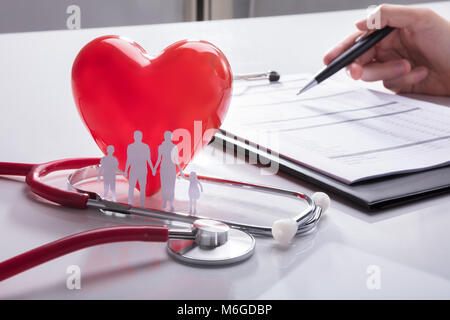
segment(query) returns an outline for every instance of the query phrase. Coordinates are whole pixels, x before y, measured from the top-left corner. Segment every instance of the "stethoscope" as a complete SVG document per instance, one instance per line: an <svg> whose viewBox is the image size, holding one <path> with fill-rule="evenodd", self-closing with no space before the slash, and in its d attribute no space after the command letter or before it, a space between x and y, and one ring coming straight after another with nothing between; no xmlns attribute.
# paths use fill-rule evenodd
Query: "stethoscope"
<svg viewBox="0 0 450 320"><path fill-rule="evenodd" d="M330 200L326 193L318 192L310 197L302 193L265 186L204 176L196 176L200 180L206 182L293 198L306 203L306 208L295 217L275 221L272 226L264 226L238 223L233 221L212 219L178 212L169 212L155 209L141 208L102 199L97 193L81 188L82 183L97 178L100 158L77 158L58 160L42 164L29 164L0 162L0 175L9 175L26 176L25 181L33 193L47 200L64 206L81 209L94 208L106 213L113 212L128 215L134 215L162 220L165 226L146 225L116 226L90 230L66 237L29 251L0 263L0 281L8 278L33 267L66 254L85 248L105 243L131 241L167 242L168 254L177 260L186 263L200 265L225 265L240 262L250 257L255 249L255 236L271 236L280 244L287 245L295 235L307 233L316 227L322 215L329 208ZM62 170L74 170L68 177L68 190L59 189L42 182L41 178L53 172ZM168 228L174 222L180 222L188 226L181 228Z"/></svg>
<svg viewBox="0 0 450 320"><path fill-rule="evenodd" d="M274 71L267 71L269 72L251 74L239 75L234 75L233 80L245 80L249 81L267 79L270 83L277 82L279 81L281 76L278 72Z"/></svg>

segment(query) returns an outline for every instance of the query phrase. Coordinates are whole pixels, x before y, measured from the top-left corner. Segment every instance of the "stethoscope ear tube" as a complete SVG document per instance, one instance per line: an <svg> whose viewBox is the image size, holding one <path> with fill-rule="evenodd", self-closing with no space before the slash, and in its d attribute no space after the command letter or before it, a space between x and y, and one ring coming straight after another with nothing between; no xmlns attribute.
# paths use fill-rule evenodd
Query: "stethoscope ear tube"
<svg viewBox="0 0 450 320"><path fill-rule="evenodd" d="M320 219L321 215L329 205L329 199L327 195L322 193L317 193L312 196L317 200L321 208L318 208L313 198L298 192L261 185L257 185L241 181L235 181L212 177L198 175L197 179L204 182L217 184L228 187L242 188L247 190L268 193L303 201L307 204L306 208L293 217L288 219L282 219L283 223L275 223L279 230L284 234L283 239L288 239L288 241L278 241L281 243L289 242L296 234L303 234L314 229ZM109 212L114 212L145 217L160 219L167 221L176 221L190 224L199 219L205 219L210 220L210 218L197 215L194 216L173 211L173 212L166 211L153 208L139 208L124 204L104 200L97 196L97 198L88 200L87 206ZM278 237L273 234L273 226L256 225L245 223L239 223L225 219L219 220L232 228L244 231L253 235L272 236L277 240ZM79 184L86 179L98 176L98 166L91 166L74 171L68 178L68 184L82 194L90 191L80 188ZM292 236L286 237L285 230L291 230Z"/></svg>
<svg viewBox="0 0 450 320"><path fill-rule="evenodd" d="M63 170L79 169L86 166L97 165L100 163L100 158L75 158L73 159L65 159L57 160L41 164L12 163L6 162L0 162L0 175L7 175L24 176L26 177L25 181L30 188L32 192L49 201L65 206L82 209L87 208L88 199L93 199L96 195L92 193L81 193L63 190L41 182L40 179L52 172Z"/></svg>
<svg viewBox="0 0 450 320"><path fill-rule="evenodd" d="M0 162L0 175L7 175L22 176L26 176L30 171L33 168L34 164L22 163L21 163Z"/></svg>

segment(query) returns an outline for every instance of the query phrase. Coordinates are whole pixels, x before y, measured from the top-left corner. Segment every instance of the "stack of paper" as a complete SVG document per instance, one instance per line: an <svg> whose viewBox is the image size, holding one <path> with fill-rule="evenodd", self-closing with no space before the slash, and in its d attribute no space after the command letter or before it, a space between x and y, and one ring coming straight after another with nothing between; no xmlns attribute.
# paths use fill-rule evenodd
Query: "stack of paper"
<svg viewBox="0 0 450 320"><path fill-rule="evenodd" d="M235 85L230 110L221 128L227 132L267 148L286 158L318 171L348 184L386 175L417 171L450 164L450 108L394 95L377 92L365 89L346 87L329 80L299 96L295 93L310 79L311 75L292 75L283 77L280 83L237 81Z"/></svg>

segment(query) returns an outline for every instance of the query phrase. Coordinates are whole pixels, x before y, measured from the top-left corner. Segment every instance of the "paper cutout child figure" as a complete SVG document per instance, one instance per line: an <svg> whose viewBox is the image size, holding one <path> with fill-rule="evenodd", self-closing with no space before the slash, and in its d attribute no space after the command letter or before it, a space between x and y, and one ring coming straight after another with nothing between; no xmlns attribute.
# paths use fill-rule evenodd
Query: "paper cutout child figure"
<svg viewBox="0 0 450 320"><path fill-rule="evenodd" d="M174 211L174 193L176 177L176 168L177 166L182 176L185 177L183 172L179 164L178 155L178 150L176 145L172 141L172 132L166 131L164 134L164 140L158 148L158 159L155 165L155 170L154 174L156 174L156 170L161 163L160 173L161 189L163 204L163 209L166 207L167 203L170 203L170 211Z"/></svg>
<svg viewBox="0 0 450 320"><path fill-rule="evenodd" d="M191 214L195 214L197 213L197 209L196 204L200 196L200 191L203 192L203 188L199 180L198 180L196 172L191 172L188 179L190 183L188 192L190 200L190 209L189 213Z"/></svg>
<svg viewBox="0 0 450 320"><path fill-rule="evenodd" d="M140 191L140 206L144 208L145 192L147 180L147 162L150 167L153 174L155 169L153 168L151 160L150 149L148 145L142 142L142 138L143 136L141 131L134 131L134 142L128 146L127 151L127 159L125 171L125 177L127 177L129 169L129 183L128 204L133 205L134 194L134 190L138 182L139 183Z"/></svg>
<svg viewBox="0 0 450 320"><path fill-rule="evenodd" d="M97 179L99 182L101 177L103 174L104 190L104 199L107 199L109 191L111 191L113 201L116 201L116 192L115 188L116 182L116 173L123 173L118 168L119 163L116 157L113 156L115 150L113 145L107 146L107 155L103 157L100 162L100 168Z"/></svg>

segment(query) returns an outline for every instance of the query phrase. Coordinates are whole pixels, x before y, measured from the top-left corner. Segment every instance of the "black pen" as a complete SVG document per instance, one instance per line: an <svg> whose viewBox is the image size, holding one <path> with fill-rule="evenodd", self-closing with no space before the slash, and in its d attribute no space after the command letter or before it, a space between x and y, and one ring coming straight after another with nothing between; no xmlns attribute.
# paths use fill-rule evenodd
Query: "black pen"
<svg viewBox="0 0 450 320"><path fill-rule="evenodd" d="M394 30L395 28L388 26L383 28L375 31L366 36L356 40L354 45L347 50L335 59L325 67L320 72L316 74L312 80L297 93L298 95L310 89L320 83L334 74L351 63L355 60Z"/></svg>

